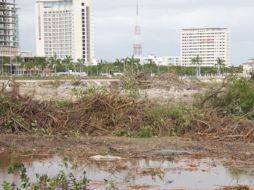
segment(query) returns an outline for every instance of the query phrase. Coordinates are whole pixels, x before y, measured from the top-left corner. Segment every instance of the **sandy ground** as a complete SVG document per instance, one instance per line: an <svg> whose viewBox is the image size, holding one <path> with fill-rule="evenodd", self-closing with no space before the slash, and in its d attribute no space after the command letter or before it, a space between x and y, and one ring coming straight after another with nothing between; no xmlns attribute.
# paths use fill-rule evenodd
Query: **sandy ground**
<svg viewBox="0 0 254 190"><path fill-rule="evenodd" d="M96 137L68 138L54 136L54 137L29 136L17 135L0 135L0 153L17 154L25 156L37 155L44 156L48 156L57 154L63 156L85 159L91 156L98 155L108 155L119 156L125 158L137 158L160 159L172 160L184 158L194 158L196 159L209 158L222 160L226 164L237 167L254 167L254 144L230 142L212 141L206 141L202 140L198 141L193 141L189 139L179 138L159 138L143 139L116 137Z"/></svg>
<svg viewBox="0 0 254 190"><path fill-rule="evenodd" d="M21 96L27 96L31 97L36 100L48 100L61 99L73 101L77 100L77 94L75 91L79 93L87 89L92 87L99 88L105 88L113 92L124 93L124 91L121 86L121 81L116 79L96 79L92 80L81 80L77 81L71 80L56 80L58 81L50 80L20 80L16 81L19 87L18 91ZM165 103L166 102L179 102L177 101L185 102L189 102L193 100L193 96L198 93L203 92L199 89L179 89L172 86L172 88L163 88L155 86L149 89L140 89L139 92L142 98L146 98L152 101ZM13 86L10 81L0 80L0 88L5 85L7 91L12 91Z"/></svg>

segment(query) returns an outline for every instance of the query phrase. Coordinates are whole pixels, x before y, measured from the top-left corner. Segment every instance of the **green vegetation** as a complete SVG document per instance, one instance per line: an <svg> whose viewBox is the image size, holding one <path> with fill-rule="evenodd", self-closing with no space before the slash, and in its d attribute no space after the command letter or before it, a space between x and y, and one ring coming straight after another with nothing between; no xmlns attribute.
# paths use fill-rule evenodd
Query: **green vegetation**
<svg viewBox="0 0 254 190"><path fill-rule="evenodd" d="M198 56L192 60L193 65L192 67L172 66L157 66L152 60L148 63L144 65L140 65L140 60L132 57L119 60L118 59L114 62L108 62L102 61L96 66L85 64L84 60L80 59L74 62L72 58L68 56L64 59L60 60L55 56L52 57L47 59L44 57L37 57L24 59L20 57L16 57L12 59L5 57L3 59L4 64L0 64L0 74L2 78L7 78L11 75L19 76L18 78L36 78L40 79L45 77L49 77L59 72L67 72L71 70L75 72L85 72L88 76L92 77L97 76L95 77L101 76L106 73L113 76L113 73L124 73L129 72L132 74L138 73L153 74L158 74L168 72L173 72L179 75L184 76L190 76L211 75L222 75L222 69L226 73L242 73L242 67L224 67L224 61L220 59L217 60L217 64L213 67L200 67L202 61L200 57ZM12 63L12 67L8 67L6 66ZM72 76L68 76L68 78ZM75 78L74 76L71 77Z"/></svg>
<svg viewBox="0 0 254 190"><path fill-rule="evenodd" d="M0 133L6 133L48 135L60 135L62 134L77 137L90 135L91 136L100 136L113 134L118 136L146 138L156 136L192 136L204 135L217 137L224 136L237 138L254 140L254 131L252 125L247 124L253 121L254 115L254 86L252 81L243 78L229 77L221 84L214 84L206 94L199 95L196 102L185 104L154 104L146 100L140 100L132 91L138 90L137 85L124 85L124 88L131 93L124 96L125 95L114 94L103 88L90 87L84 88L79 82L73 89L73 94L78 98L76 102L59 101L41 102L20 97L17 93L13 92L7 94L3 92L0 93ZM130 79L135 75L129 74L125 78L135 83L135 79ZM129 73L133 73L132 69L125 68Z"/></svg>
<svg viewBox="0 0 254 190"><path fill-rule="evenodd" d="M154 136L153 129L153 127L149 126L143 126L145 127L141 127L138 132L138 137L143 138L149 138Z"/></svg>
<svg viewBox="0 0 254 190"><path fill-rule="evenodd" d="M192 58L191 62L192 62L193 65L196 65L196 75L197 77L201 76L201 69L202 59L199 55L196 57Z"/></svg>
<svg viewBox="0 0 254 190"><path fill-rule="evenodd" d="M225 84L214 94L209 101L212 106L217 107L218 107L221 113L225 115L231 114L238 115L245 115L245 114L254 116L254 86L253 81L250 81L244 78L238 78L234 77L232 78L227 78L228 82Z"/></svg>
<svg viewBox="0 0 254 190"><path fill-rule="evenodd" d="M10 174L14 174L19 175L19 178L21 183L19 184L12 183L5 181L2 185L3 190L42 190L40 189L51 190L59 189L66 190L87 190L90 181L86 178L86 174L85 170L83 173L83 177L77 178L74 173L76 168L75 165L70 165L66 160L63 165L65 166L65 170L69 172L60 171L56 176L52 177L51 177L46 174L41 175L37 174L36 175L36 179L33 183L30 179L27 174L27 171L23 163L15 162L10 165L8 169L8 173Z"/></svg>
<svg viewBox="0 0 254 190"><path fill-rule="evenodd" d="M150 108L147 110L150 116L158 126L158 127L163 126L169 127L168 128L168 135L173 136L178 136L184 134L185 130L191 123L193 119L199 116L199 110L195 107L192 105L180 105L182 104L176 105L167 105L163 104L165 105L155 105Z"/></svg>

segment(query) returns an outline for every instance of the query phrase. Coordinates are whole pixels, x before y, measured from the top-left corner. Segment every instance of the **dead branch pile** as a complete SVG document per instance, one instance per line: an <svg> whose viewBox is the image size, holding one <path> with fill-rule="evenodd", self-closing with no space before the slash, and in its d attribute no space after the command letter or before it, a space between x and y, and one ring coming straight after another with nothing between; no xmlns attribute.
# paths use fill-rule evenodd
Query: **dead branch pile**
<svg viewBox="0 0 254 190"><path fill-rule="evenodd" d="M120 129L128 129L132 131L137 131L145 123L149 122L149 119L145 113L144 110L146 106L143 102L127 97L120 97L116 95L108 95L96 94L93 96L88 96L83 98L77 102L73 103L69 103L60 109L49 102L39 102L28 98L26 99L17 99L11 96L1 96L0 103L1 107L0 118L0 132L9 132L13 133L24 132L32 132L32 129L49 129L54 133L67 133L71 131L78 131L83 134L96 135L109 135Z"/></svg>
<svg viewBox="0 0 254 190"><path fill-rule="evenodd" d="M187 85L184 80L183 80L177 75L173 73L162 73L164 74L157 75L154 77L147 77L144 75L139 75L137 78L138 83L140 88L146 89L147 88L159 88L168 89L168 90L172 88L187 88Z"/></svg>
<svg viewBox="0 0 254 190"><path fill-rule="evenodd" d="M164 74L157 75L153 77L148 77L144 75L141 75L137 76L137 80L140 88L146 89L151 88L167 89L168 90L173 89L182 90L186 89L187 90L196 90L201 88L201 84L197 81L188 81L182 78L178 75L174 73L162 73Z"/></svg>
<svg viewBox="0 0 254 190"><path fill-rule="evenodd" d="M51 102L41 102L35 101L29 98L24 98L0 93L0 133L33 133L39 131L46 131L51 134L56 134L67 135L71 133L76 132L83 134L99 136L102 135L111 135L120 130L125 129L133 133L138 133L143 128L144 130L151 128L153 135L164 136L171 134L170 131L176 127L181 128L182 132L180 134L190 137L202 137L214 139L220 139L229 141L240 140L250 142L254 142L254 120L248 120L245 116L237 117L219 116L217 110L213 108L204 108L200 110L201 115L190 112L184 112L191 117L180 117L177 115L173 115L166 114L158 118L151 116L149 110L152 105L148 102L138 100L133 98L111 94L97 94L86 96L81 99L77 102L66 103L65 105L60 107Z"/></svg>
<svg viewBox="0 0 254 190"><path fill-rule="evenodd" d="M254 189L244 185L239 185L237 186L224 186L219 188L218 190L249 190Z"/></svg>
<svg viewBox="0 0 254 190"><path fill-rule="evenodd" d="M234 118L227 116L224 117L218 116L218 112L216 109L212 108L206 108L208 109L203 109L203 113L201 117L202 118L194 118L191 125L185 129L185 134L197 137L197 136L215 139L223 140L228 141L235 140L239 140L251 142L254 142L254 121L252 120L246 119L243 115L242 117Z"/></svg>
<svg viewBox="0 0 254 190"><path fill-rule="evenodd" d="M146 106L143 101L138 101L132 98L126 97L121 97L112 94L110 95L95 94L95 96L85 97L76 103L70 103L67 109L63 109L62 111L57 113L57 118L60 118L59 122L63 128L67 129L70 128L74 128L79 131L86 134L99 135L106 135L111 134L120 129L128 129L132 131L136 131L149 120L144 112L144 107Z"/></svg>

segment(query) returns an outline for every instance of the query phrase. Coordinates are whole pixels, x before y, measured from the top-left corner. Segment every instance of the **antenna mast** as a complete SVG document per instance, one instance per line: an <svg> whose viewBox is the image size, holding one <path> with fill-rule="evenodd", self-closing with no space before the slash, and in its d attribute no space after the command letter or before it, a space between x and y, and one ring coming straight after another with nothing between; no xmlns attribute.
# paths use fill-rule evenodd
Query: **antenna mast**
<svg viewBox="0 0 254 190"><path fill-rule="evenodd" d="M141 26L139 24L139 4L138 0L137 0L136 9L136 23L134 29L134 34L135 38L133 46L133 56L137 58L140 58L142 55L142 45L140 41L141 31Z"/></svg>

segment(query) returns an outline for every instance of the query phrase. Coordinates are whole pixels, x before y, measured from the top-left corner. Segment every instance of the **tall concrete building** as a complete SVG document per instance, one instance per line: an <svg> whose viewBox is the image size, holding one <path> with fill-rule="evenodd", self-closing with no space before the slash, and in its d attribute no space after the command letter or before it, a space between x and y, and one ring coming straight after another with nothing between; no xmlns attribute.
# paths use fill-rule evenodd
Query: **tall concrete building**
<svg viewBox="0 0 254 190"><path fill-rule="evenodd" d="M200 28L196 29L183 29L181 36L181 65L186 66L193 66L192 62L192 58L199 56L202 60L202 66L213 66L217 63L217 59L220 58L224 60L226 66L230 66L230 32L225 28Z"/></svg>
<svg viewBox="0 0 254 190"><path fill-rule="evenodd" d="M18 28L18 18L16 5L15 0L0 0L0 56L9 56L7 57L15 56L19 54L19 47Z"/></svg>
<svg viewBox="0 0 254 190"><path fill-rule="evenodd" d="M80 59L84 59L84 62L88 64L92 62L93 54L93 44L91 28L91 0L37 0L36 5L37 14L36 18L37 22L36 27L36 36L37 56L51 57L55 55L60 59L63 59L67 56L71 56L75 60Z"/></svg>

